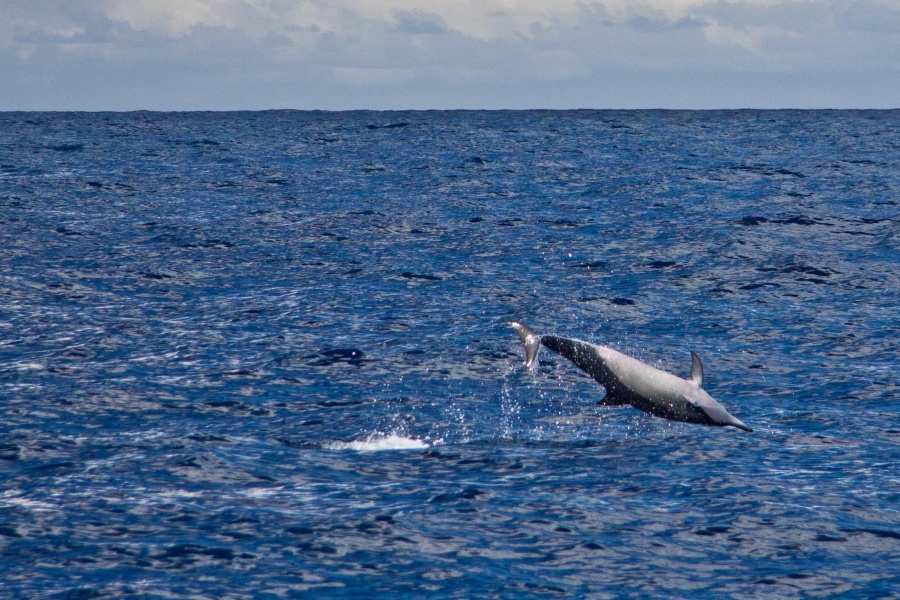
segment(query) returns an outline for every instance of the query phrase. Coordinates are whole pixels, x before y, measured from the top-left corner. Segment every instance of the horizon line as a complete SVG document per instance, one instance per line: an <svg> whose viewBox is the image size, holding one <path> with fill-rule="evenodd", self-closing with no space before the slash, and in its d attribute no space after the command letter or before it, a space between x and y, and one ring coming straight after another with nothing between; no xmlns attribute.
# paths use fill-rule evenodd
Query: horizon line
<svg viewBox="0 0 900 600"><path fill-rule="evenodd" d="M899 106L888 108L862 107L769 107L765 108L753 107L727 108L671 108L661 107L647 108L591 108L587 107L571 108L391 108L361 108L339 109L307 108L245 108L223 109L150 109L139 108L135 109L0 109L0 114L21 113L85 113L89 114L106 113L124 114L139 113L212 113L283 112L336 113L348 113L375 112L379 113L444 112L786 112L790 111L803 112L824 112L835 111L858 112L887 112L900 110Z"/></svg>

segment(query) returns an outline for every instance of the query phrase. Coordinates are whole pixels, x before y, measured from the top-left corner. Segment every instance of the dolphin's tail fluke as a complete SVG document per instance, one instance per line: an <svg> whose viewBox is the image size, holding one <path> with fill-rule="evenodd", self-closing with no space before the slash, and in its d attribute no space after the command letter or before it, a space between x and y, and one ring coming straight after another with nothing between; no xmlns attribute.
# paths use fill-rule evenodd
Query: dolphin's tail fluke
<svg viewBox="0 0 900 600"><path fill-rule="evenodd" d="M526 367L530 367L534 364L541 346L541 337L536 334L527 326L521 323L513 321L509 323L517 332L525 348L526 354Z"/></svg>

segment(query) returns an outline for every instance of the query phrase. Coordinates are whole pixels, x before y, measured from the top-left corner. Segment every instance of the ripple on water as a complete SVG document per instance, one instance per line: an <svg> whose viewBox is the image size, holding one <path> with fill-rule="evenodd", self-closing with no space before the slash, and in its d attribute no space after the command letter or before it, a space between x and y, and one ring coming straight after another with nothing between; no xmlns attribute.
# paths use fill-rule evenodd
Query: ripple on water
<svg viewBox="0 0 900 600"><path fill-rule="evenodd" d="M898 145L895 111L317 113L278 111L257 113L0 114L0 294L0 472L0 596L26 597L462 596L808 596L889 597L900 585L892 557L900 554L896 346ZM706 389L756 431L748 433L663 421L628 407L597 407L604 391L550 351L535 370L526 370L511 320L611 346L671 372L687 375L691 349L704 358Z"/></svg>

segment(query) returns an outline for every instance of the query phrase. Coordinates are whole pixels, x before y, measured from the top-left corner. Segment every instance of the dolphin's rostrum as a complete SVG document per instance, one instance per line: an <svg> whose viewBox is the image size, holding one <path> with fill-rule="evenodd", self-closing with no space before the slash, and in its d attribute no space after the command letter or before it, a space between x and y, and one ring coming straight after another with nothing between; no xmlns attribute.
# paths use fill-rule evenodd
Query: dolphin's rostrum
<svg viewBox="0 0 900 600"><path fill-rule="evenodd" d="M607 394L600 404L605 406L630 405L650 414L671 420L717 426L732 426L750 432L754 431L741 421L730 414L723 406L702 389L703 367L699 358L693 351L690 379L683 379L653 367L609 348L578 340L550 335L537 335L527 325L512 321L511 325L517 332L526 350L526 367L532 367L542 344L569 360L593 378L606 389Z"/></svg>

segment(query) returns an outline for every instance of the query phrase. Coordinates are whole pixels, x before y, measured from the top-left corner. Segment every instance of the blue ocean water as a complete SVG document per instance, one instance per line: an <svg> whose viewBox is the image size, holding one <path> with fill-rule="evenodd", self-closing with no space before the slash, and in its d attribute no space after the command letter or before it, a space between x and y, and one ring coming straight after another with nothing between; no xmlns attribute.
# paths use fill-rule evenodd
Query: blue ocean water
<svg viewBox="0 0 900 600"><path fill-rule="evenodd" d="M634 597L900 597L900 242L900 111L657 112L653 111L284 113L0 113L0 596L25 598ZM756 432L670 422L627 407L597 407L604 390L566 361L546 350L532 372L509 320L522 320L536 329L605 344L684 377L694 349L705 362L705 389Z"/></svg>

